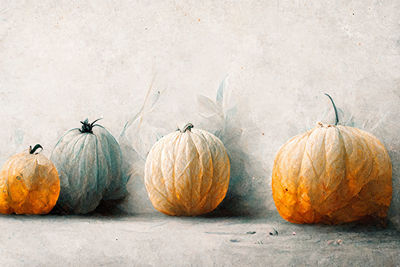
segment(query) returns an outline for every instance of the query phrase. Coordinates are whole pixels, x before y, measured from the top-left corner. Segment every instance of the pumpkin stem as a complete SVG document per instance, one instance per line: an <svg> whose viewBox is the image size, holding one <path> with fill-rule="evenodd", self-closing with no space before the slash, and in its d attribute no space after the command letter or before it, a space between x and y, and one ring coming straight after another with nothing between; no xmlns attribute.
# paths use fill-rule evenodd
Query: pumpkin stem
<svg viewBox="0 0 400 267"><path fill-rule="evenodd" d="M335 125L338 125L339 121L337 109L335 104L333 100L330 95L329 96L326 92L325 94L327 96L328 96L333 106L335 113Z"/></svg>
<svg viewBox="0 0 400 267"><path fill-rule="evenodd" d="M80 121L81 125L82 123L82 128L78 130L82 133L91 133L93 134L92 128L98 124L94 124L98 121L102 119L103 118L100 118L96 120L91 123L90 124L88 119L83 120L85 121Z"/></svg>
<svg viewBox="0 0 400 267"><path fill-rule="evenodd" d="M184 126L183 130L180 130L178 127L178 129L181 133L185 133L188 129L190 132L193 127L194 127L192 123L188 123Z"/></svg>
<svg viewBox="0 0 400 267"><path fill-rule="evenodd" d="M29 147L29 153L32 154L36 154L40 153L43 149L43 148L40 144L36 144L32 149L32 146ZM36 153L35 153L37 149L41 149L41 151Z"/></svg>

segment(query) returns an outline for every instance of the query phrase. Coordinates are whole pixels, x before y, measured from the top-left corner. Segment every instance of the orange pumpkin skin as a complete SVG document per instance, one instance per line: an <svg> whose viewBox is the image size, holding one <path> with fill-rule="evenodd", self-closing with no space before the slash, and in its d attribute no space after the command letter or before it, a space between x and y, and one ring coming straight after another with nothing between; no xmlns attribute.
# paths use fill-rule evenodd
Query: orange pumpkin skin
<svg viewBox="0 0 400 267"><path fill-rule="evenodd" d="M317 127L303 134L294 137L281 147L275 159L272 177L272 189L274 202L281 216L290 222L297 223L317 223L338 224L372 218L380 219L386 217L392 194L392 167L390 158L384 146L375 136L356 128L344 126L328 125L319 123Z"/></svg>
<svg viewBox="0 0 400 267"><path fill-rule="evenodd" d="M57 202L60 190L60 183L58 174L56 169L52 162L44 156L40 154L31 154L27 151L13 156L6 162L0 172L0 213L7 214L15 213L18 214L46 214L50 212Z"/></svg>

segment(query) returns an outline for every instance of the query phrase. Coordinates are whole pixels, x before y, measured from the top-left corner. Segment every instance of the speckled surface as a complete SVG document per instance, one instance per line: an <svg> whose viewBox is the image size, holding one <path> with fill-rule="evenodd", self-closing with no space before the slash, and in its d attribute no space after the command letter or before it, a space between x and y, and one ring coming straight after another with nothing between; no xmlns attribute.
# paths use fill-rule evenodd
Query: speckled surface
<svg viewBox="0 0 400 267"><path fill-rule="evenodd" d="M0 253L3 266L162 266L343 266L397 266L400 260L400 233L392 228L384 229L380 228L354 225L340 226L309 226L290 224L275 216L255 219L245 218L182 218L161 216L106 217L102 216L81 217L77 216L66 217L52 216L31 217L17 216L0 217L0 228L6 229L0 237Z"/></svg>

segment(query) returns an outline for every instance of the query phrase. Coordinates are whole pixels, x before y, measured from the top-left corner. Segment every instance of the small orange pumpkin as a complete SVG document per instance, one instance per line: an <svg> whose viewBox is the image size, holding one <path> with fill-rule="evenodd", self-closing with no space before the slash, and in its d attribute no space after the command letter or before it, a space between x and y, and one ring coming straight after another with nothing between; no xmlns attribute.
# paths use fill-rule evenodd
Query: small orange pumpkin
<svg viewBox="0 0 400 267"><path fill-rule="evenodd" d="M41 145L36 145L34 148L30 147L28 151L12 156L4 165L0 172L0 213L7 214L15 213L18 214L48 214L56 204L60 191L60 183L58 174L56 169L52 162L44 156L36 152L38 148L42 149Z"/></svg>
<svg viewBox="0 0 400 267"><path fill-rule="evenodd" d="M381 219L386 218L392 195L392 167L390 158L384 146L376 137L371 134L356 128L338 125L338 116L336 107L331 97L327 95L331 101L335 110L336 120L335 125L319 123L314 129L294 137L281 147L275 158L272 176L272 186L273 198L278 211L283 218L294 223L320 223L337 224L361 220L368 220L372 218Z"/></svg>

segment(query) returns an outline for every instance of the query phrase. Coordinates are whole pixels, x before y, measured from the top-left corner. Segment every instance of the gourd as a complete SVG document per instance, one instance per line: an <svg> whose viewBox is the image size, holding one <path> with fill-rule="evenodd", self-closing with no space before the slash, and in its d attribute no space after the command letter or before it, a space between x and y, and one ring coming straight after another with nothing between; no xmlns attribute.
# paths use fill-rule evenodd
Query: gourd
<svg viewBox="0 0 400 267"><path fill-rule="evenodd" d="M225 197L228 188L230 175L230 164L228 156L223 143L214 135L206 131L198 129L193 129L193 125L189 123L183 129L167 135L157 141L151 149L147 157L145 167L145 185L150 199L154 207L159 211L168 215L179 216L193 216L207 213L215 209Z"/></svg>
<svg viewBox="0 0 400 267"><path fill-rule="evenodd" d="M67 213L86 214L96 209L102 199L107 200L114 200L124 198L126 191L126 180L122 175L121 171L122 157L120 147L118 143L115 139L105 128L98 124L95 124L98 120L91 123L87 119L82 122L82 129L76 128L69 131L63 135L56 145L52 153L51 158L59 172L61 185L61 191L59 199L56 207Z"/></svg>
<svg viewBox="0 0 400 267"><path fill-rule="evenodd" d="M284 219L294 223L317 223L338 224L361 220L371 221L371 219L382 220L386 217L392 194L392 167L390 158L383 144L373 135L357 128L339 125L337 109L331 97L327 95L332 103L336 117L335 125L318 123L316 127L307 132L294 137L281 147L275 158L272 176L272 187L273 197L277 210Z"/></svg>
<svg viewBox="0 0 400 267"><path fill-rule="evenodd" d="M18 214L46 214L50 212L57 202L60 190L60 183L57 171L53 163L43 155L35 151L43 148L38 143L34 148L30 147L28 151L20 153L11 157L3 166L0 172L0 213L7 214L15 213Z"/></svg>

